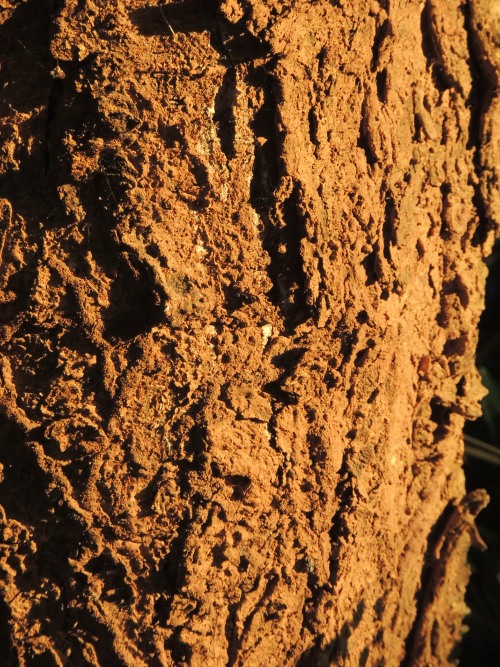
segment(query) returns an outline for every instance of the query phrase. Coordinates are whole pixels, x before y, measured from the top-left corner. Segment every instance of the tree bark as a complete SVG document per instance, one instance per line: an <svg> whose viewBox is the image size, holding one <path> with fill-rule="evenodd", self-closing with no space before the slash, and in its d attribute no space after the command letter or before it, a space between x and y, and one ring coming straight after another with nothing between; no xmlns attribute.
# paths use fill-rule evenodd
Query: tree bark
<svg viewBox="0 0 500 667"><path fill-rule="evenodd" d="M494 0L361 1L191 0L150 5L141 0L3 0L0 34L2 80L0 378L1 433L0 662L5 665L194 666L448 665L463 629L466 553L475 534L474 517L487 500L483 491L466 495L462 468L464 419L477 416L482 392L474 357L488 256L498 221L500 15Z"/></svg>

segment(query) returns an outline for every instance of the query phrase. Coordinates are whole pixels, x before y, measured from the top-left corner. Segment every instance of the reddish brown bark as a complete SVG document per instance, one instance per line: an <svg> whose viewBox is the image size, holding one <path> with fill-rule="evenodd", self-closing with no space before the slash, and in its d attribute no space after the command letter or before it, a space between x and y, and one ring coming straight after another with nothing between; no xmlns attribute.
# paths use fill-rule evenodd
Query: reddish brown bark
<svg viewBox="0 0 500 667"><path fill-rule="evenodd" d="M1 287L1 544L0 662L25 665L355 665L446 665L462 632L467 551L484 494L465 495L462 467L464 419L476 416L482 391L474 365L477 324L483 301L485 266L498 219L498 22L494 0L381 2L240 0L167 2L4 2L0 39L2 80Z"/></svg>

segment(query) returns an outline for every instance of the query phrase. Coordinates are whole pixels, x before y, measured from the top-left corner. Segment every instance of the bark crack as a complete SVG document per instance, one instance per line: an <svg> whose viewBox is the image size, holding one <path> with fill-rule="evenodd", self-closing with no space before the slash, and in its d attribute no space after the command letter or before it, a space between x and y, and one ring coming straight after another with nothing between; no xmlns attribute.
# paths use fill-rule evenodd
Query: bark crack
<svg viewBox="0 0 500 667"><path fill-rule="evenodd" d="M217 133L220 143L222 152L224 153L229 163L234 157L236 152L235 143L235 107L237 100L237 94L236 85L237 81L236 68L230 65L226 70L220 87L215 98L214 121L217 126Z"/></svg>

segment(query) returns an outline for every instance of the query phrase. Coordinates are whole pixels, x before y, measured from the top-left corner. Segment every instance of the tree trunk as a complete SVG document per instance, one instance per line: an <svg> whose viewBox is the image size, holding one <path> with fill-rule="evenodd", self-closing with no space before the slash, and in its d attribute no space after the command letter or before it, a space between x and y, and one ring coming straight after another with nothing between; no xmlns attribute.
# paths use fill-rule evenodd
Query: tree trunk
<svg viewBox="0 0 500 667"><path fill-rule="evenodd" d="M463 629L466 553L475 534L474 517L487 500L483 492L465 495L462 467L464 419L477 416L482 390L473 362L486 273L482 260L490 251L500 207L498 195L499 134L498 91L500 16L495 0L366 1L190 0L151 5L141 0L4 0L0 40L2 81L0 378L2 482L0 488L2 603L0 610L0 663L5 665L206 666L446 665Z"/></svg>

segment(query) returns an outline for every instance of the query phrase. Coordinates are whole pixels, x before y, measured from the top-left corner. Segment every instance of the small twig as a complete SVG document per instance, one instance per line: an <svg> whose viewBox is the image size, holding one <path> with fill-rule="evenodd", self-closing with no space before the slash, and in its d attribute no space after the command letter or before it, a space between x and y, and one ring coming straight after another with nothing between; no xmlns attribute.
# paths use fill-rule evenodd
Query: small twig
<svg viewBox="0 0 500 667"><path fill-rule="evenodd" d="M103 174L107 183L109 189L112 197L116 205L118 206L118 202L115 196L113 191L108 177L108 173L104 171L102 171Z"/></svg>
<svg viewBox="0 0 500 667"><path fill-rule="evenodd" d="M17 40L19 43L27 53L36 61L39 68L43 70L43 67L40 62L40 60L34 53L30 51L26 45L19 39Z"/></svg>
<svg viewBox="0 0 500 667"><path fill-rule="evenodd" d="M159 6L159 10L166 25L171 34L174 38L175 39L176 38L176 34L169 22L164 12L163 8L160 4Z"/></svg>
<svg viewBox="0 0 500 667"><path fill-rule="evenodd" d="M465 450L466 454L472 457L495 465L500 466L500 449L488 443L469 435L464 434Z"/></svg>

